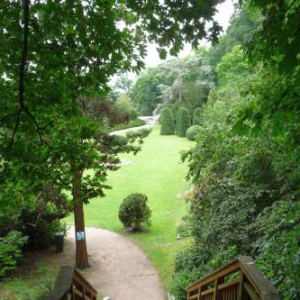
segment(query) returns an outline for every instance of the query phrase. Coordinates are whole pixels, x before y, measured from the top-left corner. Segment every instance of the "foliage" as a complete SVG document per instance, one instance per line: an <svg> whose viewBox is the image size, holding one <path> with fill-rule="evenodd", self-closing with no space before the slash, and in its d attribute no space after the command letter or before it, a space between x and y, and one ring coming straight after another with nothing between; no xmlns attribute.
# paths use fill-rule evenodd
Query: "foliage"
<svg viewBox="0 0 300 300"><path fill-rule="evenodd" d="M149 226L150 224L151 211L147 205L148 199L145 195L139 193L131 194L125 198L120 206L119 211L119 218L120 220L126 228L132 228L133 230L140 231L143 225Z"/></svg>
<svg viewBox="0 0 300 300"><path fill-rule="evenodd" d="M140 75L139 76L131 91L131 97L133 102L137 106L138 110L141 115L151 115L159 103L160 102L159 98L159 89L158 87L159 83L158 74L158 70L155 68L148 70Z"/></svg>
<svg viewBox="0 0 300 300"><path fill-rule="evenodd" d="M230 25L227 30L225 34L219 38L218 44L213 47L211 47L208 53L209 61L210 65L215 69L222 59L225 54L231 52L232 48L237 45L243 45L250 42L252 40L255 30L260 27L261 21L261 14L259 10L255 9L246 4L241 7L236 7L236 9L230 20Z"/></svg>
<svg viewBox="0 0 300 300"><path fill-rule="evenodd" d="M193 141L196 140L197 137L200 132L201 128L199 125L194 125L192 126L187 129L186 136L189 140Z"/></svg>
<svg viewBox="0 0 300 300"><path fill-rule="evenodd" d="M173 115L171 109L167 108L166 108L162 111L161 118L161 132L160 130L161 135L170 135L175 133Z"/></svg>
<svg viewBox="0 0 300 300"><path fill-rule="evenodd" d="M22 236L21 232L15 231L11 231L11 232L2 238L0 240L0 277L7 275L7 273L13 270L17 267L18 262L19 262L23 255L22 252L22 248L27 241L27 237Z"/></svg>
<svg viewBox="0 0 300 300"><path fill-rule="evenodd" d="M117 109L123 114L127 116L128 116L128 118L132 120L137 118L138 114L132 103L130 98L126 95L128 94L120 94L118 98L115 103L116 109Z"/></svg>
<svg viewBox="0 0 300 300"><path fill-rule="evenodd" d="M185 137L186 135L187 130L191 125L190 116L189 111L185 108L181 108L179 115L178 123L176 128L177 130L177 132L176 132L179 137Z"/></svg>
<svg viewBox="0 0 300 300"><path fill-rule="evenodd" d="M283 299L297 299L299 292L299 278L300 270L298 261L300 256L299 237L300 228L299 224L300 218L300 208L298 202L288 201L282 201L276 203L261 213L251 228L255 230L259 237L257 243L254 245L253 250L257 256L257 263L262 270L274 283L278 288L279 292L284 296Z"/></svg>
<svg viewBox="0 0 300 300"><path fill-rule="evenodd" d="M285 1L279 2L267 1L251 0L250 3L260 9L262 14L263 20L261 28L255 32L253 40L248 44L248 52L250 59L254 62L263 62L265 66L276 65L277 71L284 72L292 72L299 67L299 59L300 45L298 37L299 37L298 14L300 7L299 1Z"/></svg>
<svg viewBox="0 0 300 300"><path fill-rule="evenodd" d="M132 90L132 98L139 108L140 112L150 114L154 111L158 111L167 106L171 108L175 116L179 107L185 107L192 111L196 108L202 106L207 100L208 94L210 90L214 85L214 76L213 71L208 62L207 53L205 49L198 49L195 53L182 59L178 58L169 59L156 67L148 70L137 78L138 79Z"/></svg>
<svg viewBox="0 0 300 300"><path fill-rule="evenodd" d="M235 39L230 39L245 29L250 34L260 21L260 14L255 8L246 6L233 19L226 35L221 38L219 45L209 51L208 55L211 60L215 59L215 71L218 77L218 85L211 90L207 102L203 107L201 118L201 126L196 146L183 154L183 159L189 161L189 171L188 176L196 187L189 199L191 205L189 218L192 222L192 234L194 239L193 248L180 254L177 259L177 266L172 283L172 292L180 299L185 299L186 295L182 291L183 287L219 266L214 262L227 263L219 257L234 257L240 255L250 255L274 285L283 299L298 299L299 268L297 268L299 259L299 216L300 208L298 204L300 171L297 163L299 144L299 107L296 100L299 96L298 73L299 64L291 54L291 64L285 68L285 73L278 72L282 67L282 63L290 52L280 53L287 45L283 39L283 44L265 43L271 39L276 40L283 38L281 31L286 30L287 38L292 32L285 28L294 17L294 9L298 4L291 1L291 20L286 13L287 3L281 4L268 1L249 1L262 8L264 34L260 29L254 35L254 44L249 44L245 55L239 36ZM287 44L294 45L294 50L299 51L292 38ZM235 25L244 23L245 27L240 30ZM275 32L273 25L278 27L279 33ZM284 24L279 20L286 17ZM275 21L270 22L271 14ZM279 6L283 10L279 14ZM227 50L224 43L228 43ZM265 53L258 54L265 49Z"/></svg>

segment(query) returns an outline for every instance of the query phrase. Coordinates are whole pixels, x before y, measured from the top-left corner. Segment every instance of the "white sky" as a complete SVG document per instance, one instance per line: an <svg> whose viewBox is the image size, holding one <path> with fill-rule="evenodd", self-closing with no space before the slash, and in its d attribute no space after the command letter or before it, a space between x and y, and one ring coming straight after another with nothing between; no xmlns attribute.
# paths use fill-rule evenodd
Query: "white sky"
<svg viewBox="0 0 300 300"><path fill-rule="evenodd" d="M232 15L234 11L234 5L232 0L225 0L227 1L223 3L218 6L218 13L216 14L214 19L223 27L223 32L225 32L228 26L230 18ZM156 47L158 47L154 44L148 44L147 50L148 54L144 61L145 61L146 67L153 67L157 65L162 61L159 57L157 50L156 52ZM179 53L178 57L184 57L186 56L191 52L192 48L190 44L186 44L183 50ZM204 45L208 45L207 41L202 41L201 44Z"/></svg>

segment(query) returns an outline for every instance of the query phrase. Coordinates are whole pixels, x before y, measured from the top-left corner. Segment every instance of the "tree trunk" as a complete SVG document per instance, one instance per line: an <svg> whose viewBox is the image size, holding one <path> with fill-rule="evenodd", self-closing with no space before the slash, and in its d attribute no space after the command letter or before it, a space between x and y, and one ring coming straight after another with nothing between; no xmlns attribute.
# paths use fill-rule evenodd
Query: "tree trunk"
<svg viewBox="0 0 300 300"><path fill-rule="evenodd" d="M72 191L74 204L74 209L75 229L76 251L76 267L81 269L89 267L87 250L85 230L84 217L84 213L83 204L81 200L81 189L82 171L75 173L73 179L73 187Z"/></svg>

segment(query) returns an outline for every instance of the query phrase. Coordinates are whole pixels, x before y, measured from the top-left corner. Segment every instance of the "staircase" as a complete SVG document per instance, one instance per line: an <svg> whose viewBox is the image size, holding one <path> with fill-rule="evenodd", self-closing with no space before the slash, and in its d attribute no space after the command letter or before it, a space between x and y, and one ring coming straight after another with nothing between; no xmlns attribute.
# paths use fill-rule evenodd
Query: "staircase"
<svg viewBox="0 0 300 300"><path fill-rule="evenodd" d="M187 288L188 295L187 300L280 300L277 292L269 281L257 267L251 257L244 256L238 258L209 275L194 283ZM59 273L53 290L45 300L97 300L97 292L81 274L72 267L62 267Z"/></svg>
<svg viewBox="0 0 300 300"><path fill-rule="evenodd" d="M273 286L260 270L256 266L251 257L245 256L238 258L195 283L194 283L187 288L188 296L187 300L279 300L279 296Z"/></svg>
<svg viewBox="0 0 300 300"><path fill-rule="evenodd" d="M61 268L57 277L54 289L51 292L47 297L46 300L97 300L97 292L90 284L77 270L72 267L65 266Z"/></svg>

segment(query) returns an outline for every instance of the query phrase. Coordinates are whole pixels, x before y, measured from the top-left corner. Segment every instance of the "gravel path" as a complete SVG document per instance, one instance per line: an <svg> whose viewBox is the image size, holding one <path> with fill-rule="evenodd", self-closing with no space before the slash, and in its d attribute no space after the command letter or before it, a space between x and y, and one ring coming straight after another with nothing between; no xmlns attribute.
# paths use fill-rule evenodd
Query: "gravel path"
<svg viewBox="0 0 300 300"><path fill-rule="evenodd" d="M164 291L156 271L147 258L145 254L140 248L124 237L112 232L103 229L87 227L86 232L89 256L91 266L88 270L85 276L89 281L97 290L103 296L108 296L110 300L164 300L165 296ZM74 253L74 227L68 233L68 242L64 253Z"/></svg>

